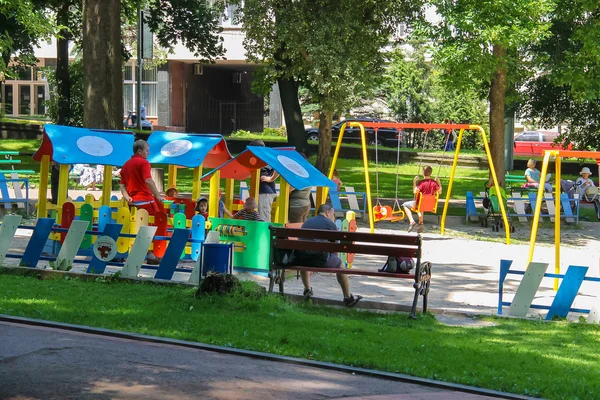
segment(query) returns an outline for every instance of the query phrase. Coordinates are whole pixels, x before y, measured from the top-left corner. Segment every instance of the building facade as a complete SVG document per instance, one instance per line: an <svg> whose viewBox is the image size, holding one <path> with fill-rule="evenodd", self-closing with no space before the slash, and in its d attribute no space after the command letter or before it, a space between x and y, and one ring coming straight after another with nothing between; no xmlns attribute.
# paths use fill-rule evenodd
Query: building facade
<svg viewBox="0 0 600 400"><path fill-rule="evenodd" d="M243 45L244 34L240 27L232 24L234 10L231 5L226 11L222 21L225 52L224 57L213 64L201 64L193 54L182 45L175 46L173 54L169 54L166 63L157 68L142 70L141 102L146 108L147 119L151 121L155 128L189 132L229 134L237 130L262 131L265 126L279 127L283 124L279 96L270 95L269 102L275 115L267 115L265 97L253 94L250 89L256 66L247 62ZM45 110L43 101L48 98L50 91L42 73L42 67L56 67L56 45L55 40L42 44L36 52L39 62L38 66L21 70L18 78L0 83L0 102L6 116L22 117L44 115ZM134 59L125 64L123 74L124 117L131 111L135 111L136 97L136 64Z"/></svg>

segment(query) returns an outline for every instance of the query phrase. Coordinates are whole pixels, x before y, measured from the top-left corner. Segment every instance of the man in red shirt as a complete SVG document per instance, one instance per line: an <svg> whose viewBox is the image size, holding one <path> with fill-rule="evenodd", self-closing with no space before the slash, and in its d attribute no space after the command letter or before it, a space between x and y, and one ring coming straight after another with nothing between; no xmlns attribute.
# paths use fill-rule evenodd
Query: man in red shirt
<svg viewBox="0 0 600 400"><path fill-rule="evenodd" d="M441 184L439 178L436 177L435 180L431 178L432 170L431 166L427 166L423 167L423 172L424 178L419 181L420 176L415 176L413 183L413 192L415 196L419 193L426 195L441 194L442 190ZM414 200L403 203L403 207L410 223L408 230L408 232L412 232L416 225L410 209L416 205L415 199ZM422 233L423 229L423 212L418 212L419 222L417 229L417 233Z"/></svg>
<svg viewBox="0 0 600 400"><path fill-rule="evenodd" d="M151 175L151 167L147 159L149 155L149 145L146 141L139 139L134 142L133 149L133 156L122 166L121 173L120 189L124 198L129 204L138 208L147 210L150 215L154 215L158 212L163 209L163 199L156 187ZM157 262L157 259L151 251L148 254L148 263Z"/></svg>

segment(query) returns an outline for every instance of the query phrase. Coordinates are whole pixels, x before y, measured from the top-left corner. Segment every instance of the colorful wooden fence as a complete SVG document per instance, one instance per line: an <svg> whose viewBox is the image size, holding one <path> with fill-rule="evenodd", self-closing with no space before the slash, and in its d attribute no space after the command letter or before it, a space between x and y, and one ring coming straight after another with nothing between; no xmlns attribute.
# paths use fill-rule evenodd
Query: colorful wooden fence
<svg viewBox="0 0 600 400"><path fill-rule="evenodd" d="M530 309L543 309L548 310L545 319L550 320L556 317L561 318L566 318L569 312L588 313L587 321L593 323L600 323L600 296L596 297L593 307L589 309L572 308L573 303L584 281L593 282L600 282L600 278L594 277L585 277L589 268L584 266L569 266L565 274L546 273L548 263L531 262L525 271L510 270L513 260L501 260L500 266L499 287L498 314L502 316L503 306L509 306L508 316L526 317ZM556 278L561 279L561 283L550 306L537 304L532 304L540 286L543 278ZM511 303L503 301L503 291L506 278L510 274L523 276Z"/></svg>

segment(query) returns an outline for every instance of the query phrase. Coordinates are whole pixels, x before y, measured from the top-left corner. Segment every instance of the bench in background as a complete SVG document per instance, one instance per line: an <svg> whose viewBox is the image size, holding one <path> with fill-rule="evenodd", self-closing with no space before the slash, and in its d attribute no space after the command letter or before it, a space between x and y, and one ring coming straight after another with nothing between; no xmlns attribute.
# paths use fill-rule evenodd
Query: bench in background
<svg viewBox="0 0 600 400"><path fill-rule="evenodd" d="M423 313L427 312L427 300L430 286L431 274L431 263L421 261L422 245L422 239L420 235L405 235L375 234L359 232L332 231L277 227L271 226L271 249L270 253L269 292L273 292L274 284L278 283L280 295L284 293L285 271L289 270L310 272L368 276L405 279L412 279L415 292L410 317L415 318L419 294L423 297ZM305 250L339 253L347 253L416 258L414 274L389 273L355 268L324 268L303 266L283 264L283 254L292 251L307 251Z"/></svg>

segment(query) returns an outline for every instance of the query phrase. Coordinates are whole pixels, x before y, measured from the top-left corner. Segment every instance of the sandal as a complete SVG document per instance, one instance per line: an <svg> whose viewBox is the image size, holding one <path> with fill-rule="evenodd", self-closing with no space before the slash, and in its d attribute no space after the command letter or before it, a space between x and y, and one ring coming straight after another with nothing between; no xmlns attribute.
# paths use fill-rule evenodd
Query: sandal
<svg viewBox="0 0 600 400"><path fill-rule="evenodd" d="M359 295L353 296L352 294L348 297L344 298L344 305L347 307L352 307L356 305L362 298L363 297Z"/></svg>

